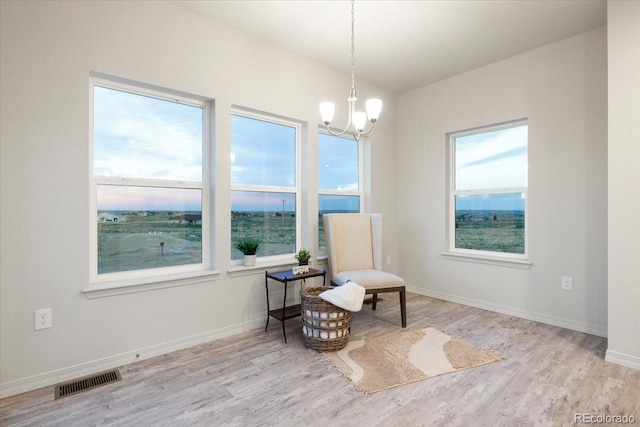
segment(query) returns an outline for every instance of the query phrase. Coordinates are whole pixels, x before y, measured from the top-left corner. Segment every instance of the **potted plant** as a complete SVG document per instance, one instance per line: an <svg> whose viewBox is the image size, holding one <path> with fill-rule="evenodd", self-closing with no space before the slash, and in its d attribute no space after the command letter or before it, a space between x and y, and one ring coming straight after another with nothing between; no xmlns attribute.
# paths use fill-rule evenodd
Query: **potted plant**
<svg viewBox="0 0 640 427"><path fill-rule="evenodd" d="M256 253L262 244L261 238L253 237L242 237L236 242L235 247L244 254L243 265L247 266L251 266L255 265Z"/></svg>
<svg viewBox="0 0 640 427"><path fill-rule="evenodd" d="M302 248L296 253L295 257L298 261L300 266L301 265L308 265L309 260L311 257L311 255L310 251L304 248Z"/></svg>

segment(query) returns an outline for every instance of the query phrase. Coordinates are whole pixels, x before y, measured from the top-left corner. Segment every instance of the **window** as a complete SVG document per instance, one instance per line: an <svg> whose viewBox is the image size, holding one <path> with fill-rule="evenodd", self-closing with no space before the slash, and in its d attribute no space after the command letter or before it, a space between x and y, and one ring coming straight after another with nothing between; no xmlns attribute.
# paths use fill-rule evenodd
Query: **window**
<svg viewBox="0 0 640 427"><path fill-rule="evenodd" d="M92 189L91 200L94 217L92 224L91 273L93 281L117 280L202 270L209 267L210 252L209 219L208 151L209 107L205 101L172 93L99 79L91 79L92 111Z"/></svg>
<svg viewBox="0 0 640 427"><path fill-rule="evenodd" d="M361 190L360 143L350 138L337 137L323 133L318 133L318 182L319 246L322 251L326 249L322 217L326 213L337 213L360 212L362 200Z"/></svg>
<svg viewBox="0 0 640 427"><path fill-rule="evenodd" d="M262 245L256 255L261 258L295 253L298 246L299 219L297 215L300 199L299 194L298 161L300 125L290 121L257 114L235 111L231 118L232 133L231 146L231 258L238 261L244 255L234 247L240 237L256 237L262 240Z"/></svg>
<svg viewBox="0 0 640 427"><path fill-rule="evenodd" d="M449 135L450 161L449 224L449 249L450 253L521 259L526 259L527 251L527 208L528 127L526 121L518 121Z"/></svg>

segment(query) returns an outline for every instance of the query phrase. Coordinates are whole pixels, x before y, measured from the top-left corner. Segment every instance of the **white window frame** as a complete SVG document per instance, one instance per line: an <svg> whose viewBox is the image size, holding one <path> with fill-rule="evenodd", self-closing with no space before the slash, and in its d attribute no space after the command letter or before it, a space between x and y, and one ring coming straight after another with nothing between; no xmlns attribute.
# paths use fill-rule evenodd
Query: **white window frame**
<svg viewBox="0 0 640 427"><path fill-rule="evenodd" d="M296 239L295 248L301 247L302 237L302 215L301 166L301 142L302 124L291 119L234 106L231 110L231 115L239 116L295 128L295 187L240 184L230 184L230 191L260 192L269 193L273 193L294 194L296 202L295 210L296 216ZM257 257L256 262L262 265L267 264L292 263L295 261L293 257L295 251L290 253ZM231 260L230 261L232 268L240 267L240 269L254 269L260 267L260 265L253 267L242 267L243 259Z"/></svg>
<svg viewBox="0 0 640 427"><path fill-rule="evenodd" d="M322 189L318 183L317 196L317 202L318 210L320 209L319 202L320 196L328 195L345 196L359 196L359 212L363 212L365 204L364 199L365 192L364 191L364 145L363 140L365 139L361 137L360 141L356 141L358 149L358 191L324 189ZM331 135L324 129L318 129L318 135L322 134L335 137L335 135ZM319 245L319 238L318 240L318 253L321 255L326 255L326 248L322 251ZM337 138L341 138L349 140L354 139L347 136L337 136ZM318 137L318 151L316 155L317 160L319 157L319 150L320 142Z"/></svg>
<svg viewBox="0 0 640 427"><path fill-rule="evenodd" d="M219 273L212 270L213 264L212 258L213 251L211 203L211 136L212 102L204 98L175 91L129 81L122 79L91 76L89 80L89 155L90 193L89 198L90 248L89 252L90 264L90 286L82 290L88 298L196 283L209 279ZM94 176L94 90L95 86L124 91L130 93L203 108L202 149L202 182L98 176ZM202 195L202 263L98 274L97 215L97 190L99 185L129 186L166 188L199 189Z"/></svg>
<svg viewBox="0 0 640 427"><path fill-rule="evenodd" d="M455 157L456 153L455 140L460 137L528 125L528 119L520 119L512 121L479 127L462 131L451 132L446 135L448 157L447 202L447 229L446 250L442 253L447 259L468 261L520 268L529 268L531 264L529 260L529 215L528 178L526 187L484 188L461 190L455 190ZM505 194L509 193L522 193L524 200L524 254L461 248L455 248L456 218L456 211L455 204L456 196L465 195L477 195ZM530 144L527 140L527 149Z"/></svg>

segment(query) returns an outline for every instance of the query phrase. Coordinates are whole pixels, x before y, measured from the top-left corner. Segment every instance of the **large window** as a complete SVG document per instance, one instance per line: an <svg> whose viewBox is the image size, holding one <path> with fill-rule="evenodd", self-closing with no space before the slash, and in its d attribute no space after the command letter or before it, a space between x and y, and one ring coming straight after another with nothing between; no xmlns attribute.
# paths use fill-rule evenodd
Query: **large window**
<svg viewBox="0 0 640 427"><path fill-rule="evenodd" d="M508 124L492 126L465 132L449 134L450 162L449 227L449 252L525 259L527 252L527 210L528 126L524 120Z"/></svg>
<svg viewBox="0 0 640 427"><path fill-rule="evenodd" d="M339 213L360 212L362 199L361 190L360 144L353 139L333 136L323 133L318 133L318 182L319 246L321 250L326 249L325 239L322 219L322 215L326 213Z"/></svg>
<svg viewBox="0 0 640 427"><path fill-rule="evenodd" d="M208 106L206 102L172 93L95 79L91 80L92 109L92 210L94 214L92 228L91 269L93 280L113 280L198 270L209 266L209 195L207 166L208 162Z"/></svg>
<svg viewBox="0 0 640 427"><path fill-rule="evenodd" d="M298 159L300 126L296 123L267 116L235 111L232 115L231 162L231 233L232 260L240 260L244 255L235 248L235 244L241 237L257 237L263 242L257 254L260 258L295 253L298 245L299 227L298 209L299 199Z"/></svg>

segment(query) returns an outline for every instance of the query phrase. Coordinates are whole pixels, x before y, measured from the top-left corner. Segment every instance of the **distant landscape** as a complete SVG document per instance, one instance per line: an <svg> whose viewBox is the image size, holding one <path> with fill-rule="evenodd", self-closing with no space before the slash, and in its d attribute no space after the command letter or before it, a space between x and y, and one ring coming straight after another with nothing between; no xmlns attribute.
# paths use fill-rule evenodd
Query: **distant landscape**
<svg viewBox="0 0 640 427"><path fill-rule="evenodd" d="M459 248L523 254L525 247L525 220L524 211L516 210L457 210L456 214L455 231L455 247Z"/></svg>
<svg viewBox="0 0 640 427"><path fill-rule="evenodd" d="M124 211L111 210L98 212L98 274L198 263L202 262L202 229L200 212L148 211ZM259 237L264 242L257 255L264 256L279 254L294 253L299 249L296 245L296 215L290 212L231 211L231 221L232 259L241 259L243 254L235 248L235 242L241 237L246 236ZM325 245L322 218L323 214L337 211L323 211L318 215L319 244L322 249Z"/></svg>
<svg viewBox="0 0 640 427"><path fill-rule="evenodd" d="M241 259L243 254L235 248L235 242L242 236L260 237L264 243L256 255L260 256L293 253L300 249L296 247L296 217L294 213L290 212L236 211L232 211L231 220L232 259ZM320 212L318 216L319 238L319 246L324 250L325 242L322 215L328 213L345 212L333 210L325 210Z"/></svg>
<svg viewBox="0 0 640 427"><path fill-rule="evenodd" d="M198 263L202 262L202 223L195 218L201 217L201 212L146 211L142 212L124 211L98 211L98 274Z"/></svg>
<svg viewBox="0 0 640 427"><path fill-rule="evenodd" d="M278 254L292 253L296 252L296 217L294 213L289 212L237 211L231 211L231 220L232 259L241 259L244 255L234 247L240 237L259 237L263 242L256 256L264 256Z"/></svg>

